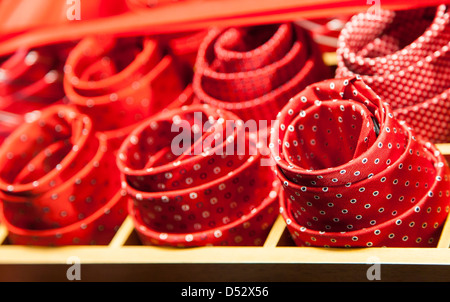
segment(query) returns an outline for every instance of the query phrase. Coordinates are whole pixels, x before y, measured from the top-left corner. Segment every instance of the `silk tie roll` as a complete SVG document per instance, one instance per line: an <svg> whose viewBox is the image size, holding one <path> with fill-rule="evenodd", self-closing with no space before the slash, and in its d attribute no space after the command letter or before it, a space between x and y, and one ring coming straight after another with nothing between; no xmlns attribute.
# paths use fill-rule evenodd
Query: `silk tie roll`
<svg viewBox="0 0 450 302"><path fill-rule="evenodd" d="M312 19L300 19L295 22L302 27L310 32L313 39L319 46L320 51L323 53L328 53L326 52L335 53L338 45L338 38L341 31L344 26L348 21L352 15L335 15L327 17Z"/></svg>
<svg viewBox="0 0 450 302"><path fill-rule="evenodd" d="M62 105L56 105L34 113L35 118L22 125L7 138L0 149L0 163L2 167L0 174L0 195L2 203L2 221L8 229L10 242L14 244L40 245L91 244L107 244L126 216L126 196L120 188L119 172L115 163L115 154L111 151L106 137L94 131L91 119L70 106Z"/></svg>
<svg viewBox="0 0 450 302"><path fill-rule="evenodd" d="M118 166L122 173L123 185L131 198L129 205L129 211L143 244L181 246L226 245L261 245L277 215L277 200L278 184L269 166L261 166L261 154L255 144L243 130L243 123L232 113L205 105L192 105L168 111L146 121L133 131L121 146L118 156ZM177 149L182 144L182 150Z"/></svg>
<svg viewBox="0 0 450 302"><path fill-rule="evenodd" d="M446 5L441 6L402 11L389 11L381 10L377 16L369 13L356 15L346 25L339 36L338 61L336 77L345 77L357 74L362 76L363 80L369 85L386 101L390 103L394 114L397 118L404 120L415 129L416 133L435 143L450 142L450 26L449 20L450 16Z"/></svg>
<svg viewBox="0 0 450 302"><path fill-rule="evenodd" d="M396 119L390 106L359 78L353 78L331 79L311 85L292 99L278 115L277 124L272 131L270 149L276 164L276 174L284 186L280 196L280 210L297 245L344 247L388 246L393 247L431 247L437 244L442 227L449 211L450 199L450 170L443 156L432 143L414 135L407 123Z"/></svg>
<svg viewBox="0 0 450 302"><path fill-rule="evenodd" d="M79 110L89 116L94 122L94 126L97 131L109 131L129 127L162 110L168 105L166 101L174 101L186 87L186 81L178 73L172 57L164 54L157 40L143 37L118 38L108 37L87 37L76 46L67 59L65 67L64 88L70 103L76 105Z"/></svg>
<svg viewBox="0 0 450 302"><path fill-rule="evenodd" d="M324 66L318 46L314 43L307 32L295 24L290 23L222 29L211 29L198 51L193 82L194 91L199 100L212 106L234 112L243 120L262 120L271 121L289 98L293 96L309 84L329 77L329 70Z"/></svg>

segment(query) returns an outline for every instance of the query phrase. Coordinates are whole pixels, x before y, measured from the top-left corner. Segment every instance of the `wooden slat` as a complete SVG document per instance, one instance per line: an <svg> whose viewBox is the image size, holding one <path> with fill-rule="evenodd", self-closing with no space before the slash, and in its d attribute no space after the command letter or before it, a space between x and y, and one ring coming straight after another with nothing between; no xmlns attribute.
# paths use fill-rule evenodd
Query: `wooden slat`
<svg viewBox="0 0 450 302"><path fill-rule="evenodd" d="M186 263L280 263L310 263L325 264L329 263L340 264L349 263L360 264L373 262L374 258L381 263L408 264L429 264L450 265L450 249L430 248L347 248L281 247L274 248L256 247L209 247L187 248L171 248L151 246L126 246L115 249L99 246L33 247L7 245L0 248L0 264L65 264L68 258L72 256L78 257L82 264L97 263L123 264L128 263L165 263L169 264Z"/></svg>
<svg viewBox="0 0 450 302"><path fill-rule="evenodd" d="M0 224L0 245L4 243L8 235L8 231L4 225Z"/></svg>
<svg viewBox="0 0 450 302"><path fill-rule="evenodd" d="M450 155L450 143L447 143L443 144L436 144L437 148L439 149L442 154L446 155Z"/></svg>
<svg viewBox="0 0 450 302"><path fill-rule="evenodd" d="M121 226L111 241L109 245L110 248L119 248L123 246L130 236L134 229L134 226L131 218L128 216L122 224Z"/></svg>
<svg viewBox="0 0 450 302"><path fill-rule="evenodd" d="M438 243L437 248L444 248L448 249L450 246L450 216L449 214L445 223Z"/></svg>
<svg viewBox="0 0 450 302"><path fill-rule="evenodd" d="M280 238L284 231L286 227L286 225L281 215L279 215L273 225L269 234L265 241L264 246L266 248L272 247L276 247L280 239Z"/></svg>

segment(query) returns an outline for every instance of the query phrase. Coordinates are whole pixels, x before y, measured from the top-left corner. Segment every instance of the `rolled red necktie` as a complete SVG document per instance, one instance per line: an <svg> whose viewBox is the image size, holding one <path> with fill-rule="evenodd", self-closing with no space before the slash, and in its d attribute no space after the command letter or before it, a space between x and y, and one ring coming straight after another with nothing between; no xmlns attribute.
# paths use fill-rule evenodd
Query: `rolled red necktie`
<svg viewBox="0 0 450 302"><path fill-rule="evenodd" d="M270 150L276 162L276 173L284 187L280 193L281 213L296 244L302 246L361 247L373 246L404 247L432 247L436 245L449 210L450 200L450 170L443 156L433 144L414 134L408 124L395 118L391 107L358 77L331 79L311 85L293 98L283 109L277 117L277 124L272 131Z"/></svg>
<svg viewBox="0 0 450 302"><path fill-rule="evenodd" d="M0 163L2 167L0 178L1 219L8 229L10 242L14 244L39 245L87 244L107 244L127 215L126 204L126 196L120 188L120 175L115 163L115 153L111 151L106 137L94 131L91 119L70 106L62 105L55 105L34 113L35 117L15 130L5 141L0 150Z"/></svg>
<svg viewBox="0 0 450 302"><path fill-rule="evenodd" d="M118 166L122 173L123 185L130 197L129 212L134 221L138 233L143 243L151 245L189 246L220 245L262 245L271 225L278 214L277 207L277 195L279 186L270 166L261 166L262 155L254 142L243 130L243 124L235 114L203 104L186 106L162 113L146 121L133 131L121 146L118 155Z"/></svg>
<svg viewBox="0 0 450 302"><path fill-rule="evenodd" d="M246 27L236 27L224 29L211 29L199 49L193 83L194 90L197 97L204 103L233 112L245 121L250 120L272 120L289 98L293 96L309 84L329 77L329 71L324 65L318 47L312 40L307 31L292 23L284 23Z"/></svg>
<svg viewBox="0 0 450 302"><path fill-rule="evenodd" d="M68 100L82 112L91 117L95 124L94 126L97 131L107 131L129 127L162 110L182 93L186 86L185 80L181 77L171 56L165 55L156 40L145 37L137 37L117 38L109 37L87 37L76 46L67 59L65 67L64 87Z"/></svg>
<svg viewBox="0 0 450 302"><path fill-rule="evenodd" d="M450 16L446 4L441 6L402 11L389 11L381 10L376 15L368 13L356 15L346 25L339 36L338 61L336 77L346 77L356 74L361 75L364 81L386 101L390 103L394 114L398 118L404 120L413 127L416 133L435 143L450 142L450 104L449 100L450 74Z"/></svg>

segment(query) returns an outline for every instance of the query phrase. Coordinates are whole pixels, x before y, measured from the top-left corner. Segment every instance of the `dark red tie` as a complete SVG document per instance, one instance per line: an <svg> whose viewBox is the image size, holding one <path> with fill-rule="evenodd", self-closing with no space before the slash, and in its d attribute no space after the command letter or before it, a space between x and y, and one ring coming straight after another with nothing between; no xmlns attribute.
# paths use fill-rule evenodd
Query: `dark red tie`
<svg viewBox="0 0 450 302"><path fill-rule="evenodd" d="M345 77L355 74L361 75L365 82L373 88L385 101L389 102L396 117L406 121L414 128L416 132L435 143L450 142L450 16L446 4L441 6L402 11L388 11L380 10L378 15L368 14L360 14L352 18L343 29L339 38L337 77Z"/></svg>
<svg viewBox="0 0 450 302"><path fill-rule="evenodd" d="M1 98L0 107L0 143L19 125L26 119L26 113L43 108L51 104L63 101L64 93L62 83L64 62L67 55L73 45L70 43L65 44L59 44L31 49L19 49L13 53L0 59L0 94Z"/></svg>
<svg viewBox="0 0 450 302"><path fill-rule="evenodd" d="M72 107L64 105L56 105L34 113L34 119L22 125L7 138L0 149L0 195L2 202L2 221L8 229L10 242L14 244L33 245L108 244L127 214L126 205L126 195L120 188L119 172L115 164L115 154L108 142L107 137L94 131L92 120Z"/></svg>
<svg viewBox="0 0 450 302"><path fill-rule="evenodd" d="M278 214L277 207L277 195L279 186L269 166L261 166L262 156L254 141L243 130L243 123L238 123L238 117L232 113L205 105L190 105L163 113L146 121L134 130L121 147L118 154L118 165L122 173L123 184L130 196L129 211L143 244L181 246L222 245L262 245L271 225Z"/></svg>
<svg viewBox="0 0 450 302"><path fill-rule="evenodd" d="M450 171L444 158L433 144L415 135L406 123L395 118L391 107L360 79L352 77L341 79L331 79L311 85L293 98L283 109L276 119L278 123L272 132L270 149L276 164L276 173L283 186L280 196L280 210L296 244L312 246L353 247L381 246L398 247L431 247L436 245L445 220L449 212L450 198Z"/></svg>
<svg viewBox="0 0 450 302"><path fill-rule="evenodd" d="M162 110L172 101L177 98L186 86L186 81L178 71L173 59L170 55L165 55L157 40L143 37L119 38L104 36L102 37L88 37L81 41L73 50L67 59L65 66L64 88L70 103L75 104L79 110L92 118L98 131L107 131L124 128L131 126Z"/></svg>
<svg viewBox="0 0 450 302"><path fill-rule="evenodd" d="M321 54L316 45L305 30L292 23L222 29L212 28L200 47L196 63L193 84L194 91L199 100L212 106L232 111L245 121L250 120L272 120L276 114L291 97L309 84L327 78L330 72L323 64Z"/></svg>

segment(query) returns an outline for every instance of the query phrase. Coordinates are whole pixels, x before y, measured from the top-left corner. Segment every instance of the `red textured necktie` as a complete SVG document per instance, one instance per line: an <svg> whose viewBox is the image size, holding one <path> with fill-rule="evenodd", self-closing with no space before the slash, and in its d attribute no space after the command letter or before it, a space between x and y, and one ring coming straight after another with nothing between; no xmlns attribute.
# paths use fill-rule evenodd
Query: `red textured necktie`
<svg viewBox="0 0 450 302"><path fill-rule="evenodd" d="M9 55L0 59L0 94L1 98L0 105L0 143L19 125L26 119L25 114L34 110L38 110L54 103L62 102L64 95L62 84L63 70L64 60L71 48L71 43L59 44L42 47L30 50L26 49L20 49Z"/></svg>
<svg viewBox="0 0 450 302"><path fill-rule="evenodd" d="M34 113L34 119L22 125L7 138L0 149L0 195L2 202L2 221L8 229L10 242L14 244L31 245L108 244L127 214L126 205L126 195L120 188L119 172L115 164L115 154L110 148L107 138L94 131L91 119L70 106L62 105L56 105Z"/></svg>
<svg viewBox="0 0 450 302"><path fill-rule="evenodd" d="M393 114L398 118L404 120L415 129L416 133L421 135L435 143L450 142L450 19L446 4L441 6L395 12L380 10L378 15L368 14L360 14L352 18L343 29L339 38L337 77L345 77L355 74L361 75L365 82L373 88L394 109Z"/></svg>
<svg viewBox="0 0 450 302"><path fill-rule="evenodd" d="M157 40L145 37L115 38L108 36L101 37L87 37L76 46L70 54L65 65L64 89L71 104L75 104L79 110L92 118L98 131L107 131L129 127L162 110L172 101L176 99L186 86L185 80L170 55L165 55Z"/></svg>
<svg viewBox="0 0 450 302"><path fill-rule="evenodd" d="M276 174L284 186L280 194L280 210L297 245L342 247L388 246L393 247L431 247L437 244L442 227L449 211L450 199L450 170L444 158L433 144L415 135L406 122L395 119L392 108L358 77L331 79L311 85L292 99L277 116L277 124L272 131L270 150L276 162Z"/></svg>
<svg viewBox="0 0 450 302"><path fill-rule="evenodd" d="M232 111L245 121L250 120L262 120L271 121L289 98L293 96L309 84L328 77L329 71L324 66L318 46L314 43L305 30L292 23L222 29L211 29L199 49L193 83L194 91L199 100L212 106Z"/></svg>
<svg viewBox="0 0 450 302"><path fill-rule="evenodd" d="M269 230L277 215L277 194L279 186L269 166L261 166L260 160L262 156L255 144L243 130L243 125L233 113L215 108L205 104L185 106L162 113L146 121L134 130L121 146L118 155L118 165L122 173L123 186L130 195L129 212L143 244L181 246L226 245L262 245Z"/></svg>

